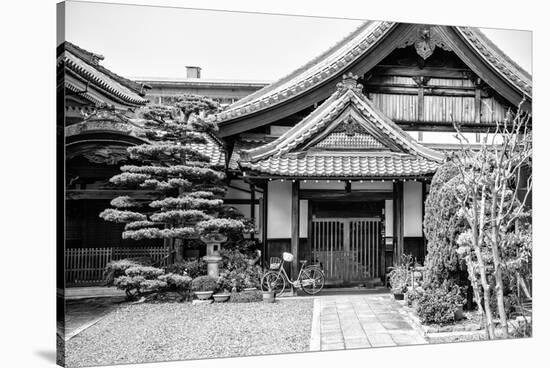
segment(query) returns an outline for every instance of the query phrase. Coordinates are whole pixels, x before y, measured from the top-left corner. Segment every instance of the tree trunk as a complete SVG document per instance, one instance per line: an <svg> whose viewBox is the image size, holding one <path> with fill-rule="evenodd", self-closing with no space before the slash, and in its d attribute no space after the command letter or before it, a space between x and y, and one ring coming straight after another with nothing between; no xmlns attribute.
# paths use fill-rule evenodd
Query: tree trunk
<svg viewBox="0 0 550 368"><path fill-rule="evenodd" d="M476 243L475 250L479 271L480 273L481 285L483 289L484 308L486 319L486 323L488 334L489 339L494 339L495 337L494 323L490 306L490 287L487 279L485 267L480 247Z"/></svg>
<svg viewBox="0 0 550 368"><path fill-rule="evenodd" d="M184 257L183 256L183 241L180 239L174 239L173 242L174 242L175 254L176 262L183 262Z"/></svg>
<svg viewBox="0 0 550 368"><path fill-rule="evenodd" d="M502 328L503 337L508 339L508 326L504 300L504 286L502 276L502 264L499 252L499 222L497 217L496 208L498 196L495 187L492 191L491 216L491 246L492 254L495 270L494 274L496 286L495 288L497 300L497 306L500 319L500 323Z"/></svg>

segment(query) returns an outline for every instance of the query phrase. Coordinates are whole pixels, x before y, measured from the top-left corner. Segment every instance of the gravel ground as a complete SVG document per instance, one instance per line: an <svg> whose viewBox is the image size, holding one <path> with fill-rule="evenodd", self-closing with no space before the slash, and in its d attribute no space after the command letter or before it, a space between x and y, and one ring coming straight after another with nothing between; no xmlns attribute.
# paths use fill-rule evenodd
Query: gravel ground
<svg viewBox="0 0 550 368"><path fill-rule="evenodd" d="M264 354L300 352L309 350L313 300L309 299L280 301L273 304L261 303L191 305L187 303L141 304L124 306L112 312L96 324L68 341L66 345L66 361L67 367L132 363L254 355Z"/></svg>

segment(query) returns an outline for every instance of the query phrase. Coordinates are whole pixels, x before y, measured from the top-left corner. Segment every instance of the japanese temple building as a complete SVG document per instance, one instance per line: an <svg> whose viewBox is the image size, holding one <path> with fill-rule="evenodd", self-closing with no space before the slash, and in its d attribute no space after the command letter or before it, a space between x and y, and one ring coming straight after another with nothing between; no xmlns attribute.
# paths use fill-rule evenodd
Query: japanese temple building
<svg viewBox="0 0 550 368"><path fill-rule="evenodd" d="M224 202L256 220L256 237L262 243L264 262L288 250L297 255L293 268L302 259L323 263L328 283L340 285L367 283L382 279L390 266L397 263L401 254L412 254L421 263L427 251L422 226L425 199L433 175L446 156L446 152L458 148L450 139L455 130L453 122L476 143L482 133L495 128L495 121L502 121L508 109L520 106L526 113L531 111L532 78L476 28L369 21L321 55L283 78L256 91L232 104L214 117L220 128L220 140L211 140L206 147L214 163L226 164L229 188ZM66 175L66 248L162 246L162 241L136 242L121 239L122 226L102 221L97 216L121 190L109 187L108 179L117 173L120 165L129 162L126 147L143 142L129 117L148 102L148 85L126 79L100 66L102 57L66 42L58 48L58 107L65 117L58 125L64 135ZM98 107L108 105L109 112Z"/></svg>
<svg viewBox="0 0 550 368"><path fill-rule="evenodd" d="M375 21L366 23L325 53L287 76L235 103L216 117L228 151L228 170L232 178L227 202L250 199L250 209L240 206L243 212L256 218L266 257L279 256L284 251L289 251L304 259L322 263L329 282L335 284L363 283L381 278L403 253L411 254L422 262L427 251L422 226L425 200L433 174L445 158L445 151L455 149L457 145L423 143L432 134L452 136L455 122L477 142L481 133L494 128L496 121L503 120L508 108L531 109L531 77L474 27L433 26Z"/></svg>

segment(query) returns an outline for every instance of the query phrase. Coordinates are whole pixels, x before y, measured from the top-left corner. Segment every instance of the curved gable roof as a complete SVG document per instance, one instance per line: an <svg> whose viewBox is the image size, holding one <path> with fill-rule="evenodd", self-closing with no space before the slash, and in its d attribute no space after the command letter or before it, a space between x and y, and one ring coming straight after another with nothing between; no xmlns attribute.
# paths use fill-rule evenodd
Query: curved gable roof
<svg viewBox="0 0 550 368"><path fill-rule="evenodd" d="M351 177L359 176L374 177L388 177L426 175L434 172L444 158L443 154L420 144L377 109L369 99L361 93L362 87L355 84L356 78L348 75L338 86L338 90L313 112L277 139L259 147L240 152L241 166L245 169L271 175L315 177L340 176ZM349 128L349 137L360 135L378 143L373 146L354 147L346 149L330 149L319 147L318 143L340 131L341 126Z"/></svg>
<svg viewBox="0 0 550 368"><path fill-rule="evenodd" d="M262 112L304 95L332 78L343 75L350 66L366 54L370 53L380 41L398 28L399 23L380 21L367 21L361 26L344 39L321 55L295 71L266 87L231 105L215 117L222 127L236 120L242 120L248 116ZM506 94L513 104L519 104L523 96L530 102L532 91L532 85L531 76L514 62L501 50L488 39L479 29L470 27L441 26L436 28L459 56L464 59L469 58L465 53L458 52L462 45L467 45L478 62L482 63L510 87L516 93ZM464 60L472 69L483 77L483 70L470 60ZM494 84L495 78L490 77L486 82L498 91L501 87Z"/></svg>

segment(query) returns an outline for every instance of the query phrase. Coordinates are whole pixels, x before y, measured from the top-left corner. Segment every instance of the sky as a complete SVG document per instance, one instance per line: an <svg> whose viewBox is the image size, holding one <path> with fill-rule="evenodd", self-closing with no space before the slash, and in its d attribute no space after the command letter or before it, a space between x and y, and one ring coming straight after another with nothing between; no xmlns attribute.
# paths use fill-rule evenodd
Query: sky
<svg viewBox="0 0 550 368"><path fill-rule="evenodd" d="M76 2L66 2L66 39L87 50L105 56L102 65L123 76L135 79L160 78L185 78L186 72L185 66L192 65L202 67L202 79L217 79L272 81L281 78L306 63L332 46L362 24L363 20L338 19L258 14L145 6ZM532 52L532 32L524 31L482 29L484 33L522 67L530 73Z"/></svg>

